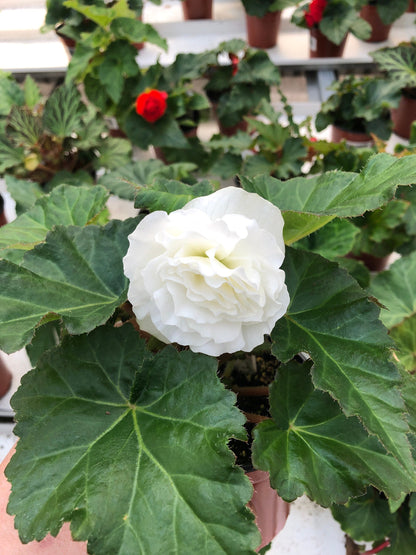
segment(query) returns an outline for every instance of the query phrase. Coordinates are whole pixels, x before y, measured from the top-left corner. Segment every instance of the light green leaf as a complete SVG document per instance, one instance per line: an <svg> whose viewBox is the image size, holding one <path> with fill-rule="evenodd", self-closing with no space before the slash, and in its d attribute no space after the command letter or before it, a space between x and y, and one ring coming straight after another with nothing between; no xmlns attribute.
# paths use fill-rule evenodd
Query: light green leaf
<svg viewBox="0 0 416 555"><path fill-rule="evenodd" d="M153 181L154 175L157 175L158 171L164 166L163 162L157 159L151 159L147 160L142 160L133 162L115 170L107 173L100 177L98 183L108 189L111 193L115 194L121 198L129 200L134 200L138 188L149 184Z"/></svg>
<svg viewBox="0 0 416 555"><path fill-rule="evenodd" d="M19 179L11 175L6 175L5 178L7 189L10 194L16 203L16 209L17 213L28 210L30 208L35 204L36 200L43 196L44 193L41 187L38 183L27 180Z"/></svg>
<svg viewBox="0 0 416 555"><path fill-rule="evenodd" d="M86 332L107 321L114 311L126 298L127 280L123 273L122 258L127 250L128 244L127 237L137 225L137 219L131 219L123 222L113 221L103 228L93 225L82 228L57 226L47 235L46 241L27 253L21 266L5 260L0 261L0 272L5 283L0 292L0 339L1 349L7 352L12 352L22 347L30 341L35 329L45 315L55 314L55 320L61 317L69 332L77 334Z"/></svg>
<svg viewBox="0 0 416 555"><path fill-rule="evenodd" d="M403 257L392 264L389 269L374 276L371 285L371 292L386 308L381 311L380 317L384 324L389 328L399 325L403 320L416 314L416 281L414 278L416 270L416 251L408 256Z"/></svg>
<svg viewBox="0 0 416 555"><path fill-rule="evenodd" d="M378 318L379 310L375 304L369 301L365 293L343 269L315 254L288 248L283 266L291 300L286 316L278 321L272 333L273 352L278 359L286 361L302 351L309 353L314 362L313 379L315 387L329 392L333 398L337 399L347 416L359 415L365 427L372 433L377 435L387 450L395 456L409 473L414 473L414 465L406 435L408 428L403 416L404 406L398 389L399 373L390 360L390 350L392 343Z"/></svg>
<svg viewBox="0 0 416 555"><path fill-rule="evenodd" d="M0 70L0 116L6 116L10 113L12 106L19 106L23 105L25 101L23 92L21 88L10 73L6 72Z"/></svg>
<svg viewBox="0 0 416 555"><path fill-rule="evenodd" d="M8 250L21 250L21 260L26 251L31 249L38 243L44 241L47 233L56 225L70 226L69 225L83 226L93 222L104 209L108 194L104 187L90 187L58 186L48 195L42 195L33 207L6 226L0 227L0 258L8 258L7 254ZM16 262L16 256L12 259Z"/></svg>
<svg viewBox="0 0 416 555"><path fill-rule="evenodd" d="M214 189L212 184L208 180L204 180L195 185L187 185L178 181L162 179L158 179L154 184L149 187L141 189L137 192L135 203L135 207L149 209L150 211L163 210L168 213L181 208L188 202L194 198L212 193Z"/></svg>
<svg viewBox="0 0 416 555"><path fill-rule="evenodd" d="M24 82L23 87L25 101L25 105L31 109L35 108L38 103L40 102L42 97L40 91L39 87L33 78L29 75L27 75Z"/></svg>
<svg viewBox="0 0 416 555"><path fill-rule="evenodd" d="M8 510L17 514L15 522L23 541L43 538L48 531L56 534L64 520L72 520L72 533L77 540L89 539L89 552L119 554L180 553L184 555L228 553L251 554L260 542L252 514L245 506L251 497L252 488L240 469L234 465L234 458L226 445L230 435L244 437L244 417L235 406L235 395L223 388L216 375L217 363L215 359L188 351L178 353L170 346L153 357L131 325L101 328L85 336L65 339L61 347L46 354L35 370L26 375L13 403L19 423L15 431L20 437L16 453L6 471L14 486ZM68 421L75 432L68 434ZM39 418L33 419L35 411Z"/></svg>
<svg viewBox="0 0 416 555"><path fill-rule="evenodd" d="M361 215L368 210L372 210L380 206L392 198L398 185L408 185L416 181L416 155L398 158L384 153L380 153L370 158L367 164L360 174L341 171L327 172L321 175L306 178L299 177L283 181L267 176L261 176L252 179L240 178L244 189L257 193L279 207L282 211L291 211L304 212L317 215L332 215L340 217L348 217Z"/></svg>
<svg viewBox="0 0 416 555"><path fill-rule="evenodd" d="M407 474L393 457L387 454L375 437L369 436L357 418L347 418L342 412L338 404L326 393L314 389L310 375L311 362L301 363L293 361L288 364L280 366L275 381L270 388L270 410L272 418L261 422L254 431L253 458L255 466L269 472L272 485L284 499L290 501L305 494L323 506L328 506L333 503L344 503L352 496L361 494L367 484L373 483L391 497L399 497L402 491L411 491L415 478Z"/></svg>
<svg viewBox="0 0 416 555"><path fill-rule="evenodd" d="M317 216L310 214L304 214L296 212L286 211L282 213L285 223L283 231L284 240L287 245L291 245L297 241L307 236L326 225L333 220L334 216Z"/></svg>
<svg viewBox="0 0 416 555"><path fill-rule="evenodd" d="M413 373L416 369L416 313L414 315L406 319L400 324L392 328L391 332L391 336L394 341L396 346L395 355L400 363L408 371Z"/></svg>

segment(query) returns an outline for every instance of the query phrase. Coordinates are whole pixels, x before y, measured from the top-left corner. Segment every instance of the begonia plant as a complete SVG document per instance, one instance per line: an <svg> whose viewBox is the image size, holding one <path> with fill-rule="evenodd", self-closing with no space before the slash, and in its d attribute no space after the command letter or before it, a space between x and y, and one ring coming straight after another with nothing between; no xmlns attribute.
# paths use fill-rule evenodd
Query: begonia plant
<svg viewBox="0 0 416 555"><path fill-rule="evenodd" d="M323 35L334 44L340 44L349 32L361 39L367 39L371 33L371 26L359 16L358 9L353 0L312 0L311 2L303 3L297 7L292 16L291 21L297 26L308 29L315 28L319 29Z"/></svg>
<svg viewBox="0 0 416 555"><path fill-rule="evenodd" d="M263 359L274 361L266 416L252 431L251 456L243 468L269 471L271 484L287 502L305 494L325 507L362 495L370 483L394 503L415 489L415 463L410 441L414 441L413 408L402 393L403 379L395 360L395 346L380 318L380 306L340 265L306 249L294 248L299 240L335 220L353 217L380 206L416 179L416 155L399 158L382 153L372 156L361 173L339 171L281 181L268 175L240 176L241 187L215 188L208 179L191 185L162 178L145 187L126 182L134 194L138 217L102 223L96 220L107 200L105 188L62 185L37 201L34 207L0 230L2 286L0 293L0 348L9 353L26 346L34 367L23 379L11 402L16 414L17 448L5 472L13 487L8 506L23 543L40 540L49 532L56 536L65 520L70 522L73 539L88 542L88 553L253 554L262 541L248 505L253 489L243 469L236 461L235 442L247 442L245 413L232 389L241 367L249 378Z"/></svg>

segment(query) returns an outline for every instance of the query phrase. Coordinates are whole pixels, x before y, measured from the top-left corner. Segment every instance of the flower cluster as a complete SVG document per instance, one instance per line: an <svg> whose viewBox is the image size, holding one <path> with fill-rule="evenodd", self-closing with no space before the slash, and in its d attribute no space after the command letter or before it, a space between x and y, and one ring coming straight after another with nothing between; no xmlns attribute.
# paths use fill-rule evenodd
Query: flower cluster
<svg viewBox="0 0 416 555"><path fill-rule="evenodd" d="M194 351L216 356L241 350L249 351L264 342L264 335L270 333L278 319L285 314L290 301L285 282L285 273L280 268L284 258L283 219L279 209L258 195L233 187L226 187L210 195L193 199L182 208L168 214L162 210L154 212L144 218L129 238L130 246L124 260L124 271L130 282L128 297L141 330L150 333L162 341L188 345Z"/></svg>
<svg viewBox="0 0 416 555"><path fill-rule="evenodd" d="M305 19L308 27L311 28L319 23L323 17L323 13L327 4L327 0L312 0L312 2L310 3L308 11L305 14Z"/></svg>
<svg viewBox="0 0 416 555"><path fill-rule="evenodd" d="M155 89L150 89L140 94L136 100L136 112L148 122L153 123L161 118L166 111L168 94L164 91L160 91Z"/></svg>

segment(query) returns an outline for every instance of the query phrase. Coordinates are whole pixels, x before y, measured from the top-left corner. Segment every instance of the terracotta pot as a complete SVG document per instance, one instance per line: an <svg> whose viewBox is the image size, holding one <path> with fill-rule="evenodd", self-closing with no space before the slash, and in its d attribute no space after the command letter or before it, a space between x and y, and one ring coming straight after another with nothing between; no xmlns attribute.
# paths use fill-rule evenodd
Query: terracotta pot
<svg viewBox="0 0 416 555"><path fill-rule="evenodd" d="M4 206L4 199L2 195L0 193L0 227L6 224L7 222Z"/></svg>
<svg viewBox="0 0 416 555"><path fill-rule="evenodd" d="M378 13L376 5L366 5L361 8L360 14L361 18L368 22L371 26L372 30L370 37L365 42L379 42L387 40L389 35L392 24L387 25L382 22Z"/></svg>
<svg viewBox="0 0 416 555"><path fill-rule="evenodd" d="M12 382L12 375L10 371L8 369L1 357L0 358L0 398L4 396L9 390Z"/></svg>
<svg viewBox="0 0 416 555"><path fill-rule="evenodd" d="M409 4L408 7L407 12L415 12L415 7L414 0L409 0Z"/></svg>
<svg viewBox="0 0 416 555"><path fill-rule="evenodd" d="M274 12L268 12L265 16L261 17L253 16L246 14L246 19L247 39L249 46L253 47L266 49L276 46L279 27L280 25L281 13L279 10Z"/></svg>
<svg viewBox="0 0 416 555"><path fill-rule="evenodd" d="M324 35L321 32L318 28L310 28L310 58L323 57L341 57L345 48L345 44L347 39L347 34L344 38L340 44L338 45L332 42Z"/></svg>
<svg viewBox="0 0 416 555"><path fill-rule="evenodd" d="M416 120L416 98L412 98L404 94L402 94L398 107L391 110L391 115L393 123L393 132L400 137L407 139L409 139L410 135L412 122Z"/></svg>
<svg viewBox="0 0 416 555"><path fill-rule="evenodd" d="M231 126L227 126L222 123L218 116L217 111L217 103L212 104L214 119L216 120L221 134L227 136L233 136L239 130L246 131L248 127L248 123L244 120L242 120L236 124Z"/></svg>
<svg viewBox="0 0 416 555"><path fill-rule="evenodd" d="M338 143L345 139L347 143L356 146L370 146L374 144L372 137L368 134L365 133L346 130L332 124L331 129L331 142Z"/></svg>
<svg viewBox="0 0 416 555"><path fill-rule="evenodd" d="M184 18L185 20L202 19L212 19L212 14L213 0L182 0L182 6Z"/></svg>
<svg viewBox="0 0 416 555"><path fill-rule="evenodd" d="M257 470L247 473L254 489L252 498L248 505L254 514L256 523L261 533L262 540L261 545L257 548L260 549L269 544L272 540L283 528L286 522L289 512L289 504L279 497L276 491L270 485L268 472Z"/></svg>
<svg viewBox="0 0 416 555"><path fill-rule="evenodd" d="M62 34L60 30L64 25L65 24L60 24L56 26L55 31L56 34L68 50L71 56L74 52L76 44L75 40Z"/></svg>

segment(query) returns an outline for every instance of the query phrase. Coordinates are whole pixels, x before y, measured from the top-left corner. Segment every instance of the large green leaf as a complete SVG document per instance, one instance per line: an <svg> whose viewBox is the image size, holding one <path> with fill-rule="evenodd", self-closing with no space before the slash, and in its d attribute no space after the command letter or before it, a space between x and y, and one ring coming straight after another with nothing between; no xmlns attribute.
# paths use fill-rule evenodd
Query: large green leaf
<svg viewBox="0 0 416 555"><path fill-rule="evenodd" d="M345 503L349 497L362 493L367 484L375 484L389 495L396 498L404 491L410 491L414 485L415 479L406 473L392 456L388 455L375 437L370 437L356 418L347 418L342 412L338 404L326 393L314 389L310 375L310 364L293 362L279 367L278 375L270 390L270 410L272 418L257 425L253 447L253 459L256 467L269 471L272 485L284 499L290 501L305 493L321 505L327 506L333 503Z"/></svg>
<svg viewBox="0 0 416 555"><path fill-rule="evenodd" d="M7 225L0 228L0 258L9 258L8 251L20 251L20 261L26 251L31 249L38 243L44 241L47 233L56 225L70 226L69 225L83 226L93 222L105 208L105 204L108 197L107 191L102 187L93 187L83 186L79 187L62 185L56 188L47 196L40 197L34 206L26 212ZM13 252L13 261L17 262L19 253Z"/></svg>
<svg viewBox="0 0 416 555"><path fill-rule="evenodd" d="M415 470L406 434L408 429L402 413L404 408L397 386L399 379L399 372L390 361L390 350L392 343L378 318L379 310L375 304L369 301L365 293L349 275L335 264L309 252L288 248L283 266L291 301L285 318L278 321L272 333L274 355L285 362L301 351L308 352L314 361L313 380L316 387L328 392L339 402L347 416L358 415L367 429L378 436L388 451L392 453L411 474Z"/></svg>
<svg viewBox="0 0 416 555"><path fill-rule="evenodd" d="M152 211L159 210L163 210L170 212L182 208L188 202L194 198L207 195L213 192L213 186L208 180L204 180L195 185L187 185L178 181L162 179L158 179L152 186L139 190L136 196L135 206L139 208L146 208Z"/></svg>
<svg viewBox="0 0 416 555"><path fill-rule="evenodd" d="M391 330L391 336L395 343L396 347L395 356L407 371L412 372L416 371L416 313L413 316L405 319L402 323Z"/></svg>
<svg viewBox="0 0 416 555"><path fill-rule="evenodd" d="M65 340L62 346L46 354L35 370L26 375L18 392L12 399L18 422L16 432L20 437L16 452L6 472L13 485L8 511L17 514L15 521L23 542L43 538L48 531L56 534L64 520L72 520L72 533L77 540L89 540L89 551L103 555L165 553L214 555L227 553L250 554L260 542L252 515L246 506L252 491L248 480L234 463L234 457L226 446L230 435L244 438L244 418L235 406L235 396L221 385L216 375L217 363L215 359L188 351L178 353L170 346L153 357L133 327L126 325L121 328L100 328L87 335Z"/></svg>
<svg viewBox="0 0 416 555"><path fill-rule="evenodd" d="M377 275L373 278L371 286L371 293L387 308L381 311L380 317L384 324L389 328L397 326L407 318L416 314L416 281L414 277L416 274L416 251L410 255L401 258L392 264L388 270Z"/></svg>
<svg viewBox="0 0 416 555"><path fill-rule="evenodd" d="M342 171L330 172L308 178L300 177L282 181L272 177L263 175L253 178L241 177L241 185L248 191L255 192L267 199L285 212L299 212L314 216L349 217L362 215L366 211L375 209L382 205L393 197L398 185L408 185L416 182L416 155L398 159L383 152L372 157L360 174ZM303 224L301 235L298 229L291 229L290 222L286 222L286 237L293 243L292 237L305 236L307 229ZM315 231L319 226L319 220L312 216L311 231ZM326 224L328 220L323 218L322 225Z"/></svg>
<svg viewBox="0 0 416 555"><path fill-rule="evenodd" d="M352 250L355 238L359 231L352 223L346 220L338 219L334 219L315 233L296 244L296 248L303 248L321 255L331 260L338 258L336 257L344 256Z"/></svg>
<svg viewBox="0 0 416 555"><path fill-rule="evenodd" d="M82 228L57 226L47 236L45 241L27 253L21 266L5 260L0 261L0 272L4 283L0 292L0 348L7 352L12 352L22 347L30 341L36 327L46 315L62 319L69 332L78 334L86 332L105 322L126 298L127 280L123 273L122 260L128 246L127 235L132 232L137 223L137 219L131 219L123 222L113 221L103 228L93 225Z"/></svg>

